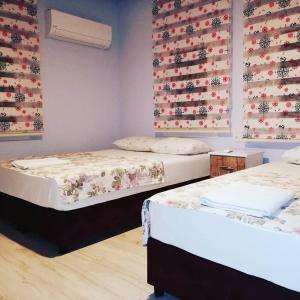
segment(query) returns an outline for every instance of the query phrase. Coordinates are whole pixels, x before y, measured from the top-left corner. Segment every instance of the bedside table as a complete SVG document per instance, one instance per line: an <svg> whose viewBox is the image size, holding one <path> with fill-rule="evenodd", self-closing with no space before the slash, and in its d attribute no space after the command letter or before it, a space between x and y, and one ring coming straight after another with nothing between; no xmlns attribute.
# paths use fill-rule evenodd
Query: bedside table
<svg viewBox="0 0 300 300"><path fill-rule="evenodd" d="M242 170L248 168L257 166L263 163L263 152L258 151L244 150L234 150L234 152L226 153L222 151L215 151L210 153L210 177L214 177L234 172Z"/></svg>

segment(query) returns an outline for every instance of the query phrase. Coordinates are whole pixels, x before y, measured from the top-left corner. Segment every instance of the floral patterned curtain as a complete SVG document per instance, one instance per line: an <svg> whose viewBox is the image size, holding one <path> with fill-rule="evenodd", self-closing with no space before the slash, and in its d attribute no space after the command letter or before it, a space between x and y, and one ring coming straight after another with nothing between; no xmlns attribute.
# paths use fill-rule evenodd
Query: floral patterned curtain
<svg viewBox="0 0 300 300"><path fill-rule="evenodd" d="M40 73L39 37L37 15L37 0L0 0L0 102L0 135L4 136L28 134L41 134L43 130L42 103Z"/></svg>
<svg viewBox="0 0 300 300"><path fill-rule="evenodd" d="M244 88L244 132L243 137L246 139L300 139L300 133L300 14L300 0L280 0L274 1L258 0L252 1L246 0L244 3L244 47L245 69L243 77L245 83Z"/></svg>
<svg viewBox="0 0 300 300"><path fill-rule="evenodd" d="M231 49L230 45L231 27L231 0L225 0L154 0L152 9L153 17L153 51L154 103L155 127L156 131L181 130L214 131L216 132L229 131L230 91L230 65Z"/></svg>

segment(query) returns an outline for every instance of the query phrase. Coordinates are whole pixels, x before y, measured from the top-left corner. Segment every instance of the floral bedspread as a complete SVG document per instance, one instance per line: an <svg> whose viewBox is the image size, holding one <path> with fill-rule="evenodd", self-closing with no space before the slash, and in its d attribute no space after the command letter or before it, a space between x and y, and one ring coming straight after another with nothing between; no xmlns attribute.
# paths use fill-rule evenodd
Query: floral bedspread
<svg viewBox="0 0 300 300"><path fill-rule="evenodd" d="M199 182L157 194L144 202L142 213L144 237L144 244L147 244L147 240L151 235L151 220L150 209L151 203L157 203L169 207L174 208L191 209L221 215L236 222L242 222L251 226L257 226L267 230L279 231L287 233L300 235L300 165L295 165L282 162L277 162L259 166L254 168L247 169L243 171L230 174ZM201 196L217 187L221 187L234 181L244 181L255 184L270 186L274 186L291 190L295 192L295 199L286 207L281 209L279 213L271 218L260 218L234 212L219 209L211 208L201 205L200 200Z"/></svg>
<svg viewBox="0 0 300 300"><path fill-rule="evenodd" d="M0 162L0 166L12 169L25 174L53 179L57 182L59 192L66 203L73 203L77 201L109 192L141 186L156 184L164 182L164 167L163 162L141 158L140 156L111 155L107 152L97 151L99 152L88 152L72 153L54 156L56 157L70 160L71 164L60 165L48 167L44 167L32 170L21 170L12 166L12 161L4 161ZM43 158L48 157L52 156L43 156Z"/></svg>

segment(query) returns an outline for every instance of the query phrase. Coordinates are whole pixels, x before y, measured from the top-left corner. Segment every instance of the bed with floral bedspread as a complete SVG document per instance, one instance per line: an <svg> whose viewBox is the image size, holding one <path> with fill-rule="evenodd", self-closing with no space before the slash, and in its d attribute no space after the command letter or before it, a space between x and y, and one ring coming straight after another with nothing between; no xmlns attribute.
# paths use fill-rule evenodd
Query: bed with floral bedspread
<svg viewBox="0 0 300 300"><path fill-rule="evenodd" d="M154 202L167 207L190 209L198 211L202 211L223 216L237 222L241 222L253 226L257 226L267 230L278 231L300 235L300 166L296 165L288 164L284 162L277 162L259 166L254 168L247 169L242 171L210 179L205 181L199 182L157 194L148 199L144 202L142 214L143 218L144 238L145 245L151 234L151 223L149 209L150 205ZM295 199L288 206L281 209L281 211L272 218L260 218L234 212L206 207L200 203L201 196L215 188L224 186L235 181L243 181L255 184L269 186L277 186L277 187L291 190L295 192Z"/></svg>
<svg viewBox="0 0 300 300"><path fill-rule="evenodd" d="M157 194L144 201L142 212L144 243L147 247L148 284L153 285L156 296L167 292L181 299L198 299L204 295L204 299L256 299L259 294L261 299L287 299L291 300L300 299L299 268L299 263L298 255L300 247L300 165L289 164L285 162L275 162L199 182ZM243 181L259 185L273 186L294 191L295 198L271 217L260 218L227 210L211 208L201 205L200 198L206 193L216 188L221 188L235 181L239 182Z"/></svg>
<svg viewBox="0 0 300 300"><path fill-rule="evenodd" d="M123 155L109 155L100 152L84 152L55 155L57 158L69 160L70 164L48 166L35 169L27 170L18 169L12 166L12 161L4 161L0 162L1 167L12 169L27 175L53 179L57 184L59 192L63 200L67 203L73 203L90 197L94 197L109 192L141 186L158 184L164 182L164 166L162 161L156 161L138 157L130 157ZM44 158L52 156L44 156Z"/></svg>

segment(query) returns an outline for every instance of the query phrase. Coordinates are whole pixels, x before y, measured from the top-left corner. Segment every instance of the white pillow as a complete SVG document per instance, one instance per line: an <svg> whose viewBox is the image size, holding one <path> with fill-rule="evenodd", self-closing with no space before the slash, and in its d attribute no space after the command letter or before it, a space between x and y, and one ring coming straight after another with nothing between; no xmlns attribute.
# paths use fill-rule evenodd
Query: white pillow
<svg viewBox="0 0 300 300"><path fill-rule="evenodd" d="M151 151L151 146L159 139L153 138L155 137L135 136L132 136L114 141L113 144L119 148L124 150L148 152Z"/></svg>
<svg viewBox="0 0 300 300"><path fill-rule="evenodd" d="M300 146L297 147L286 151L285 151L282 156L282 159L289 163L300 164Z"/></svg>
<svg viewBox="0 0 300 300"><path fill-rule="evenodd" d="M194 154L207 153L211 150L209 146L205 143L197 139L185 138L178 138L172 137L170 138L166 138L156 142L155 144L151 146L151 150L154 152L158 153L175 154L180 154L185 155Z"/></svg>

